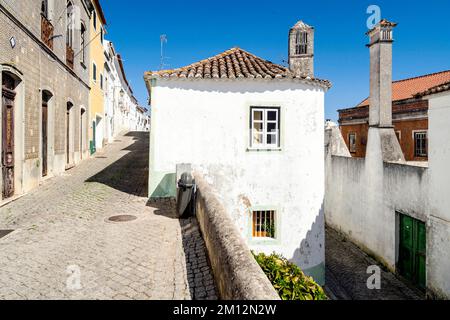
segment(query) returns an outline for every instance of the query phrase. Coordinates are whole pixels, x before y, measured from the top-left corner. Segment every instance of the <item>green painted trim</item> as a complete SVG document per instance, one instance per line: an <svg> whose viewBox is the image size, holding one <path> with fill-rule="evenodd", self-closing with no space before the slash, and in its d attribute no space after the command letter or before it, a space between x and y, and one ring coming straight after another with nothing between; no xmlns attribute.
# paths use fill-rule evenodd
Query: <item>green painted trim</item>
<svg viewBox="0 0 450 320"><path fill-rule="evenodd" d="M281 222L282 216L281 211L278 206L268 205L270 206L253 206L248 209L248 215L247 213L248 218L247 239L249 245L258 246L262 245L267 246L277 246L281 245ZM254 238L252 234L253 222L253 211L263 211L266 210L270 210L275 211L275 239L267 238Z"/></svg>
<svg viewBox="0 0 450 320"><path fill-rule="evenodd" d="M152 171L149 175L150 182L149 185L149 196L151 199L166 198L171 198L176 197L176 173L170 172L158 172Z"/></svg>
<svg viewBox="0 0 450 320"><path fill-rule="evenodd" d="M325 263L322 262L322 263L313 267L306 269L303 270L304 273L308 276L312 277L316 283L320 285L320 286L324 286L325 284Z"/></svg>

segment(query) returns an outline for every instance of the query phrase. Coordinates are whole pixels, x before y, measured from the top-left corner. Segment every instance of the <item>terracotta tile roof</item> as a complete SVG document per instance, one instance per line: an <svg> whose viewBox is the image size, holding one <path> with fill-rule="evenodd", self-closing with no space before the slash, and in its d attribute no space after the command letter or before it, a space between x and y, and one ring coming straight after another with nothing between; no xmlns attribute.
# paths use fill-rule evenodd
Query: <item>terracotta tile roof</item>
<svg viewBox="0 0 450 320"><path fill-rule="evenodd" d="M450 80L449 82L433 87L429 89L418 94L418 96L422 96L429 95L446 91L449 91L450 89Z"/></svg>
<svg viewBox="0 0 450 320"><path fill-rule="evenodd" d="M416 97L418 95L422 95L421 93L425 92L435 87L438 87L447 83L450 82L450 70L431 74L429 74L413 78L406 79L393 82L392 93L392 101L399 101L408 99ZM368 106L369 104L369 100L368 98L361 102L357 107Z"/></svg>
<svg viewBox="0 0 450 320"><path fill-rule="evenodd" d="M187 66L171 70L165 70L153 72L146 72L146 77L179 78L193 78L208 79L213 78L218 79L255 78L268 79L295 78L310 81L321 84L331 88L331 83L327 80L323 80L315 78L311 79L293 75L288 69L284 67L258 57L240 48L236 47L210 58L205 59Z"/></svg>

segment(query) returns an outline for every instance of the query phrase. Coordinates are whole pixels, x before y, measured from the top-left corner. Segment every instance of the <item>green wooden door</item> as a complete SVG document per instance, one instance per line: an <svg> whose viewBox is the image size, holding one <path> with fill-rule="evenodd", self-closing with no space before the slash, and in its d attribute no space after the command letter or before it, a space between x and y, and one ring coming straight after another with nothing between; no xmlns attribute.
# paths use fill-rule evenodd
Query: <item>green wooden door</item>
<svg viewBox="0 0 450 320"><path fill-rule="evenodd" d="M424 290L426 287L426 227L424 223L420 221L405 215L400 215L400 242L398 266L400 274Z"/></svg>
<svg viewBox="0 0 450 320"><path fill-rule="evenodd" d="M93 140L89 143L91 143L90 148L91 155L94 155L92 154L96 153L96 123L97 122L93 121Z"/></svg>

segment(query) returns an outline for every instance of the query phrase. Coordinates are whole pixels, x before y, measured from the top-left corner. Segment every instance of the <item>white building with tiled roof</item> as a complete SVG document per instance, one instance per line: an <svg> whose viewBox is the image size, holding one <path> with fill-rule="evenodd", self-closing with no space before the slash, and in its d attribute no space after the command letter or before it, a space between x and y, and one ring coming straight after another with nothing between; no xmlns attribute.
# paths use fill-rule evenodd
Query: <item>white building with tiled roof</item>
<svg viewBox="0 0 450 320"><path fill-rule="evenodd" d="M149 194L151 198L175 197L176 193L176 165L190 163L195 170L203 173L218 192L222 202L251 249L268 253L277 252L294 262L320 283L324 283L324 221L322 207L324 196L324 152L323 148L324 94L331 86L330 82L315 78L313 72L313 28L301 23L292 28L289 34L289 68L267 61L239 48L233 48L215 56L181 68L145 73L145 80L149 92L151 108L150 169Z"/></svg>

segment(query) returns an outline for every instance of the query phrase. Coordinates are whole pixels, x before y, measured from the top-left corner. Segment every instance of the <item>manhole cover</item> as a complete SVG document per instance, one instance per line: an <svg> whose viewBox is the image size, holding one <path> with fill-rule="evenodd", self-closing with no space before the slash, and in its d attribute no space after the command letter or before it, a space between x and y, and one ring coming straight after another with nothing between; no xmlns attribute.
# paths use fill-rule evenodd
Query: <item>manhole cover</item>
<svg viewBox="0 0 450 320"><path fill-rule="evenodd" d="M132 215L120 215L116 216L113 216L108 219L108 221L115 222L124 222L133 221L137 219L137 217Z"/></svg>
<svg viewBox="0 0 450 320"><path fill-rule="evenodd" d="M15 230L0 230L0 239L6 236L14 231Z"/></svg>

